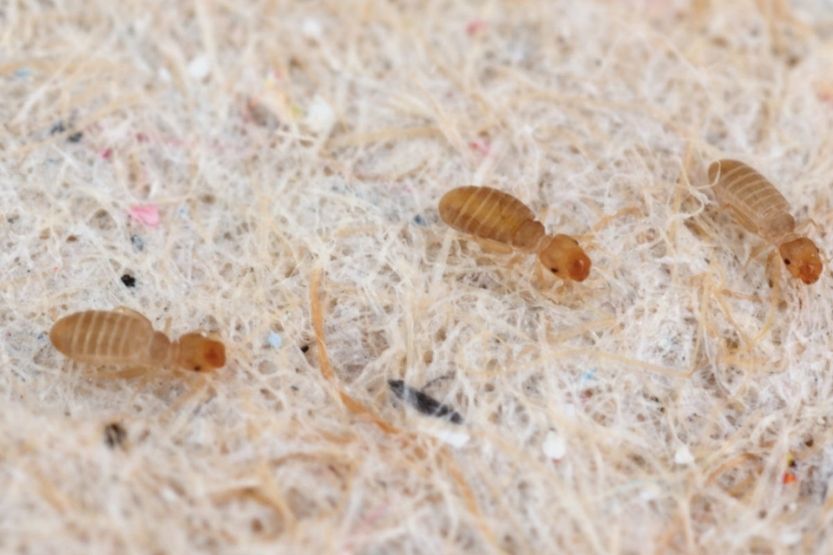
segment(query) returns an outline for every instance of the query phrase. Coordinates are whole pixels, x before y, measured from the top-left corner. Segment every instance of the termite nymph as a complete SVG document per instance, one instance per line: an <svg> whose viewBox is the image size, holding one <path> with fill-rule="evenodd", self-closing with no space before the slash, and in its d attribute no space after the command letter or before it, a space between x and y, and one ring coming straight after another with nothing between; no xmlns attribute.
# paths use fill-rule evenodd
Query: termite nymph
<svg viewBox="0 0 833 555"><path fill-rule="evenodd" d="M183 335L177 340L172 341L162 332L154 330L150 321L138 312L123 307L112 311L99 311L95 310L78 312L60 319L53 326L49 334L50 340L56 349L74 361L98 364L129 364L136 367L176 367L199 372L210 371L225 365L225 348L223 343L200 333L194 332Z"/></svg>
<svg viewBox="0 0 833 555"><path fill-rule="evenodd" d="M489 187L465 186L448 191L439 201L439 213L444 222L453 228L486 241L504 251L513 249L536 254L540 263L554 274L565 280L583 281L589 274L591 267L590 259L574 238L563 234L547 235L543 224L536 220L533 212L514 196Z"/></svg>
<svg viewBox="0 0 833 555"><path fill-rule="evenodd" d="M790 274L806 284L812 284L818 280L823 269L821 257L817 247L810 239L795 232L796 224L787 201L769 180L743 162L725 159L713 162L708 169L708 176L719 204L730 210L737 221L747 230L757 234L770 244L776 247Z"/></svg>

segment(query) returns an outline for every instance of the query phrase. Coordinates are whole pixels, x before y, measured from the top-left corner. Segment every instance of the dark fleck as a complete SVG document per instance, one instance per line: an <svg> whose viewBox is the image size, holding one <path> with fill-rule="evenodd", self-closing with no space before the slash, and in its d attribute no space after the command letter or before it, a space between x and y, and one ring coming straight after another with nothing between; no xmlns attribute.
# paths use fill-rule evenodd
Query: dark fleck
<svg viewBox="0 0 833 555"><path fill-rule="evenodd" d="M413 221L415 224L420 225L425 225L425 219L420 215L418 214L414 216Z"/></svg>
<svg viewBox="0 0 833 555"><path fill-rule="evenodd" d="M50 130L50 135L54 135L59 133L63 133L66 129L64 124L63 121L58 121L60 122L55 123Z"/></svg>
<svg viewBox="0 0 833 555"><path fill-rule="evenodd" d="M309 351L310 347L311 346L304 344L306 345L301 346L300 349L303 352L301 353L306 353Z"/></svg>
<svg viewBox="0 0 833 555"><path fill-rule="evenodd" d="M105 442L108 447L113 448L121 446L124 442L127 436L127 432L121 424L117 422L112 422L106 426L104 430Z"/></svg>
<svg viewBox="0 0 833 555"><path fill-rule="evenodd" d="M69 235L68 237L67 235L66 242L69 243L75 242L78 240L77 236L73 235Z"/></svg>
<svg viewBox="0 0 833 555"><path fill-rule="evenodd" d="M129 288L130 288L134 287L136 283L136 279L131 275L127 273L125 273L125 274L121 276L121 280L124 285Z"/></svg>
<svg viewBox="0 0 833 555"><path fill-rule="evenodd" d="M401 380L389 380L388 384L392 392L400 399L411 405L422 414L438 417L447 417L452 423L459 424L463 424L463 418L454 410L450 407L441 403L435 399L419 390L408 386Z"/></svg>
<svg viewBox="0 0 833 555"><path fill-rule="evenodd" d="M72 143L76 143L80 142L83 137L83 132L79 131L73 133L67 137L67 141Z"/></svg>
<svg viewBox="0 0 833 555"><path fill-rule="evenodd" d="M135 235L131 235L130 239L133 246L136 251L142 251L144 247L144 243L142 238L138 235L133 234Z"/></svg>

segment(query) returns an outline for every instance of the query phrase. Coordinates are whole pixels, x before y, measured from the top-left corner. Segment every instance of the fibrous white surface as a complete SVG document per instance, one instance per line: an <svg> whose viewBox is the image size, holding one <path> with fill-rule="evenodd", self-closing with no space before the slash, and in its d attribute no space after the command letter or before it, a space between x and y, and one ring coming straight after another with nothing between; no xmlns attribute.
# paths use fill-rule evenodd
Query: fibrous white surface
<svg viewBox="0 0 833 555"><path fill-rule="evenodd" d="M833 15L827 2L778 0L426 2L342 1L20 1L0 4L0 393L0 552L60 553L621 553L830 551L832 472L831 272L810 288L781 275L779 300L767 285L766 250L713 205L704 170L715 157L741 157L776 182L825 254L832 254ZM211 376L157 370L137 380L112 378L113 370L71 364L47 343L50 324L69 311L122 305L141 311L175 336L197 328L221 334L228 348L229 364ZM535 283L533 258L489 254L439 221L435 203L446 190L463 184L488 184L513 193L533 209L549 230L578 235L595 263L583 284ZM402 379L455 409L465 420L458 426L420 414L390 394L388 379Z"/></svg>

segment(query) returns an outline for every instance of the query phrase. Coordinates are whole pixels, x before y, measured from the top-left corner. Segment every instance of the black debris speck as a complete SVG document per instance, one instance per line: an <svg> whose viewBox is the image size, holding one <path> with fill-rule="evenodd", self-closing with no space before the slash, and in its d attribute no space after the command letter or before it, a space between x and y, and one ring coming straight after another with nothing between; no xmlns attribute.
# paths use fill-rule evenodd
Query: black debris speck
<svg viewBox="0 0 833 555"><path fill-rule="evenodd" d="M59 133L63 133L66 129L63 121L59 121L53 125L50 130L50 135L54 135Z"/></svg>
<svg viewBox="0 0 833 555"><path fill-rule="evenodd" d="M301 353L306 353L308 352L310 347L309 346L309 345L304 344L306 345L302 345L300 349L303 352Z"/></svg>
<svg viewBox="0 0 833 555"><path fill-rule="evenodd" d="M414 216L413 221L415 224L420 225L425 225L425 219L419 214L418 214Z"/></svg>
<svg viewBox="0 0 833 555"><path fill-rule="evenodd" d="M131 288L135 286L136 282L136 279L131 275L127 273L126 273L120 277L123 284L127 287Z"/></svg>
<svg viewBox="0 0 833 555"><path fill-rule="evenodd" d="M463 424L463 418L455 410L448 406L441 403L432 397L414 388L408 386L401 380L389 380L388 384L392 392L400 399L409 404L421 413L424 414L441 418L446 417L454 424Z"/></svg>
<svg viewBox="0 0 833 555"><path fill-rule="evenodd" d="M127 432L121 424L117 422L112 422L105 427L104 432L105 444L112 449L121 446L124 442L127 436Z"/></svg>
<svg viewBox="0 0 833 555"><path fill-rule="evenodd" d="M73 133L67 137L67 141L72 143L76 143L80 142L83 137L83 132L79 131Z"/></svg>

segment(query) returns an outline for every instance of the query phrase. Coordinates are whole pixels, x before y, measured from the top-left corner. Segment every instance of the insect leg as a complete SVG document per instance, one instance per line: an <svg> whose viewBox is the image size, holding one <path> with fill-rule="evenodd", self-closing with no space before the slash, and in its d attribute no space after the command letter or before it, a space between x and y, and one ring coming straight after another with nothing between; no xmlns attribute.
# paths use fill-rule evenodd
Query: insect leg
<svg viewBox="0 0 833 555"><path fill-rule="evenodd" d="M140 366L135 366L114 372L105 374L106 378L119 379L133 379L139 377L146 377L150 374L150 370L148 367Z"/></svg>
<svg viewBox="0 0 833 555"><path fill-rule="evenodd" d="M115 371L103 371L98 368L91 368L84 371L84 373L92 379L100 380L103 379L124 379L128 380L140 377L144 377L150 373L148 367L135 366Z"/></svg>
<svg viewBox="0 0 833 555"><path fill-rule="evenodd" d="M748 260L745 262L744 267L745 269L749 263L758 258L762 253L768 249L771 249L771 245L765 244L761 244L752 248ZM768 262L769 259L774 251L772 251L767 257ZM766 263L769 264L769 262Z"/></svg>
<svg viewBox="0 0 833 555"><path fill-rule="evenodd" d="M821 225L812 218L809 218L800 224L802 225L797 226L796 232L803 235L807 233L804 233L811 227L815 229L816 232L822 235L824 234L824 230Z"/></svg>
<svg viewBox="0 0 833 555"><path fill-rule="evenodd" d="M495 240L476 237L475 239L483 251L500 254L510 254L514 249L510 246Z"/></svg>
<svg viewBox="0 0 833 555"><path fill-rule="evenodd" d="M774 249L767 258L766 268L769 284L771 288L770 303L765 321L761 329L752 340L752 345L756 344L763 336L767 334L774 324L778 307L782 301L781 274L781 260L779 255Z"/></svg>

